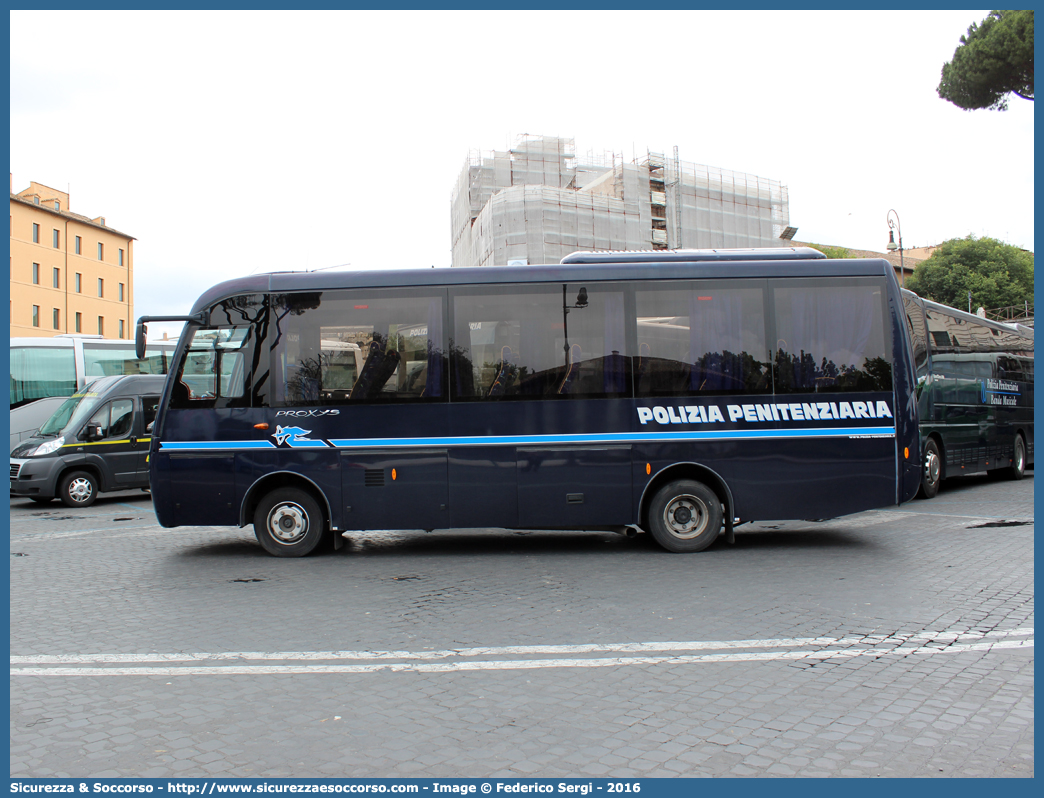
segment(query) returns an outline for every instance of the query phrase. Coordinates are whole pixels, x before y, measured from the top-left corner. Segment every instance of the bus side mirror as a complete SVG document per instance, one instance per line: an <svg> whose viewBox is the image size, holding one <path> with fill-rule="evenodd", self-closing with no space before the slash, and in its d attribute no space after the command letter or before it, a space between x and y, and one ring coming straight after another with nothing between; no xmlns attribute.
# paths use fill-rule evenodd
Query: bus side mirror
<svg viewBox="0 0 1044 798"><path fill-rule="evenodd" d="M138 360L144 359L146 351L147 325L140 318L136 326L135 341L135 353Z"/></svg>

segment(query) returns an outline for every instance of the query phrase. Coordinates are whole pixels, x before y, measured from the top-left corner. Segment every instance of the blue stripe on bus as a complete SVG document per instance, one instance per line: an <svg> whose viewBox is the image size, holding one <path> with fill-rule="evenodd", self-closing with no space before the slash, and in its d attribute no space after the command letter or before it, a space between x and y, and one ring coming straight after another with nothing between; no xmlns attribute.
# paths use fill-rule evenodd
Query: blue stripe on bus
<svg viewBox="0 0 1044 798"><path fill-rule="evenodd" d="M406 438L371 438L329 439L329 444L338 449L524 445L561 444L684 442L845 437L857 436L894 437L896 433L894 425L875 427L820 428L773 430L674 431L500 436L473 436ZM326 442L319 440L299 440L289 447L277 447L272 441L205 441L161 442L161 448L168 451L266 449L276 448L291 449L329 447Z"/></svg>
<svg viewBox="0 0 1044 798"><path fill-rule="evenodd" d="M277 448L273 442L269 441L190 441L186 442L160 442L160 448L167 450L213 450L236 449L263 449Z"/></svg>
<svg viewBox="0 0 1044 798"><path fill-rule="evenodd" d="M652 432L501 436L483 436L428 438L330 439L330 443L339 448L357 448L439 446L528 445L539 444L600 443L633 443L656 442L779 439L864 436L895 437L895 426L887 427L820 428L781 430L755 430Z"/></svg>

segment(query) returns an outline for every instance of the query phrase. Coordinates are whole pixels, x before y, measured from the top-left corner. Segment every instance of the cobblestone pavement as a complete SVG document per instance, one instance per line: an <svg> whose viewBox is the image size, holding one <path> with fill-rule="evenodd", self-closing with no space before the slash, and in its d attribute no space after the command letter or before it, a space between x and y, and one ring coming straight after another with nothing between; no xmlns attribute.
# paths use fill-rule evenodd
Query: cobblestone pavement
<svg viewBox="0 0 1044 798"><path fill-rule="evenodd" d="M11 508L11 776L275 777L280 776L554 777L771 776L1033 776L1033 479L1016 482L969 478L946 484L936 499L834 520L740 526L735 541L696 555L667 555L645 539L603 534L484 531L359 533L338 553L292 561L266 557L247 528L161 529L142 493L116 494L83 511L16 501Z"/></svg>

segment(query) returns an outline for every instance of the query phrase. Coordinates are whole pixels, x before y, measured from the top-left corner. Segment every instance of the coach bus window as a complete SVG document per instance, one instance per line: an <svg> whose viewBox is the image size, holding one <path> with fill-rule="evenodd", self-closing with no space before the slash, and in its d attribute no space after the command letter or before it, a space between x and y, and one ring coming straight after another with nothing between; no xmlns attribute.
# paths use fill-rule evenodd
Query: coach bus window
<svg viewBox="0 0 1044 798"><path fill-rule="evenodd" d="M624 334L624 302L621 288L611 285L558 284L550 285L516 285L458 290L453 298L455 325L451 342L451 380L455 400L493 400L523 398L566 399L630 396L630 386Z"/></svg>
<svg viewBox="0 0 1044 798"><path fill-rule="evenodd" d="M764 283L760 281L748 287L716 283L645 284L636 291L637 327L637 351L634 363L637 396L688 395L698 393L722 394L749 393L771 393L772 385L765 328Z"/></svg>
<svg viewBox="0 0 1044 798"><path fill-rule="evenodd" d="M171 407L199 406L223 407L249 405L245 384L247 362L244 351L250 327L232 328L201 328L194 331L184 360L178 371L178 383L172 393Z"/></svg>
<svg viewBox="0 0 1044 798"><path fill-rule="evenodd" d="M274 353L279 375L274 384L275 404L288 406L407 401L444 401L443 296L438 293L373 289L365 291L330 291L307 295L285 295L273 298L276 323Z"/></svg>
<svg viewBox="0 0 1044 798"><path fill-rule="evenodd" d="M927 334L923 312L915 300L908 296L904 296L904 305L907 325L913 351L913 360L916 374L919 380L927 375L928 365Z"/></svg>
<svg viewBox="0 0 1044 798"><path fill-rule="evenodd" d="M774 356L776 393L788 393L892 390L892 379L884 310L883 287L875 282L848 281L844 284L829 284L822 280L791 281L774 285L775 332L776 340Z"/></svg>

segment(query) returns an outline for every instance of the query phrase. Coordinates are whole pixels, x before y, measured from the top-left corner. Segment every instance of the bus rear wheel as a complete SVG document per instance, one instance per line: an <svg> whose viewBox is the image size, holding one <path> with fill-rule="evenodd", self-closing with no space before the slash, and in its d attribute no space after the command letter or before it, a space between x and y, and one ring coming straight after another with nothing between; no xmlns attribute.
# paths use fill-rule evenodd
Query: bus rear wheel
<svg viewBox="0 0 1044 798"><path fill-rule="evenodd" d="M649 530L656 542L666 550L677 553L702 551L711 545L717 538L722 527L723 513L720 499L711 489L702 483L692 480L677 480L666 485L655 494L649 509Z"/></svg>
<svg viewBox="0 0 1044 798"><path fill-rule="evenodd" d="M1015 439L1013 456L1011 465L1007 470L1007 474L1010 479L1017 480L1023 479L1025 473L1026 463L1026 446L1024 440L1020 434L1016 434Z"/></svg>
<svg viewBox="0 0 1044 798"><path fill-rule="evenodd" d="M301 557L312 553L322 541L324 530L324 518L318 503L309 493L297 488L280 488L266 495L256 509L253 523L256 539L269 554L281 557Z"/></svg>
<svg viewBox="0 0 1044 798"><path fill-rule="evenodd" d="M926 443L922 463L922 472L920 496L926 499L931 499L937 495L941 483L942 463L938 445L934 439L929 439Z"/></svg>

